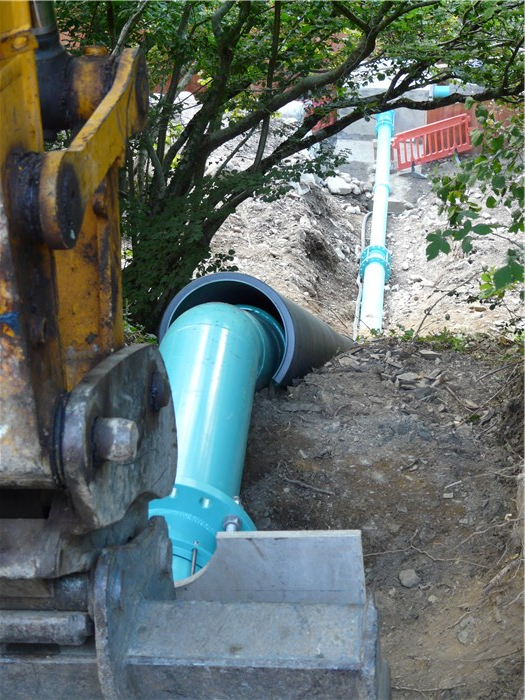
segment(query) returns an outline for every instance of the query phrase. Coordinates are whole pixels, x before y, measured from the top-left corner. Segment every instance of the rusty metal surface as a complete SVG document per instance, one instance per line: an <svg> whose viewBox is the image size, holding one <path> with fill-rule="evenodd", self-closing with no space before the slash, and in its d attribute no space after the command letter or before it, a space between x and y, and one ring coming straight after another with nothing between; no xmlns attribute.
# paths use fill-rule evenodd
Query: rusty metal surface
<svg viewBox="0 0 525 700"><path fill-rule="evenodd" d="M116 546L136 536L147 524L147 503L136 503L127 512L124 518L112 525L95 530L80 521L69 499L58 491L54 496L50 514L47 519L35 519L25 518L3 519L1 525L2 529L0 567L0 578L13 579L28 579L39 578L46 579L89 570L94 564L102 549L109 546Z"/></svg>
<svg viewBox="0 0 525 700"><path fill-rule="evenodd" d="M33 610L88 611L89 605L89 586L90 582L88 573L65 576L55 579L40 579L16 580L0 578L0 610Z"/></svg>
<svg viewBox="0 0 525 700"><path fill-rule="evenodd" d="M83 644L93 633L93 622L87 613L66 611L0 610L0 643L6 644L21 643L71 645L77 646Z"/></svg>
<svg viewBox="0 0 525 700"><path fill-rule="evenodd" d="M7 195L5 178L8 155L14 150L35 152L43 150L43 143L33 47L35 43L31 41L29 51L27 45L0 61L0 178L0 312L0 414L2 418L0 429L0 487L9 486L52 488L57 482L48 459L48 441L53 421L54 403L62 382L57 328L53 320L54 306L53 270L50 253L44 246L37 244L27 248L19 236L14 236L9 221L11 197ZM0 15L0 40L13 41L12 36L29 29L30 16L27 3L4 3Z"/></svg>
<svg viewBox="0 0 525 700"><path fill-rule="evenodd" d="M55 402L63 383L55 312L55 298L52 280L52 262L49 253L41 243L27 248L16 237L12 237L4 204L3 189L0 182L0 413L2 419L0 427L0 486L37 487L52 488L59 483L49 459L49 440L52 430Z"/></svg>
<svg viewBox="0 0 525 700"><path fill-rule="evenodd" d="M148 528L129 544L114 550L105 550L97 563L94 579L93 609L99 681L105 700L128 700L136 696L136 691L129 683L129 677L126 670L127 661L126 650L136 631L136 613L141 604L148 600L176 602L172 574L172 548L165 521L161 518L153 518L149 523Z"/></svg>
<svg viewBox="0 0 525 700"><path fill-rule="evenodd" d="M122 349L108 357L91 370L70 394L65 409L62 444L61 442L62 469L67 487L72 497L76 513L87 527L100 528L119 520L135 500L141 496L144 500L166 496L170 491L174 481L176 461L176 442L174 414L171 404L155 412L151 404L151 385L155 373L159 372L167 378L165 367L157 346L141 345ZM123 418L136 424L140 436L137 456L125 463L117 463L98 454L93 438L96 420L109 418Z"/></svg>
<svg viewBox="0 0 525 700"><path fill-rule="evenodd" d="M147 93L145 80L146 72L144 58L138 49L126 49L119 58L113 82L108 91L67 149L43 153L41 161L41 176L14 204L18 203L19 209L14 215L15 220L33 224L32 237L45 241L52 249L68 249L76 246L83 217L92 195L114 163L123 164L127 137L145 126L147 115ZM16 179L16 166L11 176L14 180L14 185L21 188L22 184ZM89 113L94 105L90 103L84 110Z"/></svg>

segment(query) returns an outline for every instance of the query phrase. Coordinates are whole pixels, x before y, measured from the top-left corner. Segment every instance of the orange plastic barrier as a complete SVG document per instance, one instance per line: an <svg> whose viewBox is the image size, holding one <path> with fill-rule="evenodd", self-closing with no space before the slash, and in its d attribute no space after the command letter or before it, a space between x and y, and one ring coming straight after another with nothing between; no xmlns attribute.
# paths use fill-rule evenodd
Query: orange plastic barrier
<svg viewBox="0 0 525 700"><path fill-rule="evenodd" d="M462 114L397 134L392 140L391 144L392 150L392 160L396 160L398 171L412 166L437 160L451 155L471 150L470 129L470 115Z"/></svg>

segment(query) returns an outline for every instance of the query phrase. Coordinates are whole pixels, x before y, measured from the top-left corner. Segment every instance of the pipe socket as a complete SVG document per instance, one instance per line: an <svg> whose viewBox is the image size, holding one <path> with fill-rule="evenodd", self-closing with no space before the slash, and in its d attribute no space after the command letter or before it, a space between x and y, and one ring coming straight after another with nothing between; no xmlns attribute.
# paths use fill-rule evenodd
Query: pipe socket
<svg viewBox="0 0 525 700"><path fill-rule="evenodd" d="M248 305L266 312L280 325L284 334L285 347L281 360L272 377L273 382L283 386L289 386L294 379L305 375L313 369L322 365L334 356L355 346L355 341L348 337L335 332L326 324L298 305L282 296L262 281L242 273L222 272L206 276L193 281L177 294L167 307L159 327L159 343L161 342L169 327L182 313L195 306L210 302L220 302L235 305Z"/></svg>

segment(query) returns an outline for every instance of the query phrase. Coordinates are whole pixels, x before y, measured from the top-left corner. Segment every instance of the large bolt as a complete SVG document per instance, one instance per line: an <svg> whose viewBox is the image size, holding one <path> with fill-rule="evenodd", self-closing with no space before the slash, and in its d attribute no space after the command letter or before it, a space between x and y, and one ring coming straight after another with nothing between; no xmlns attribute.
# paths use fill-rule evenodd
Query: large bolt
<svg viewBox="0 0 525 700"><path fill-rule="evenodd" d="M164 374L157 370L156 370L151 374L149 389L150 407L153 412L158 412L162 408L169 404L171 397L171 391L168 379L166 378Z"/></svg>
<svg viewBox="0 0 525 700"><path fill-rule="evenodd" d="M94 444L97 458L102 461L127 462L134 460L137 454L138 449L139 431L137 425L134 421L122 418L113 417L111 418L98 418L95 423L93 437Z"/></svg>
<svg viewBox="0 0 525 700"><path fill-rule="evenodd" d="M223 521L223 530L227 532L233 532L241 530L242 525L241 520L238 516L234 515L226 515Z"/></svg>

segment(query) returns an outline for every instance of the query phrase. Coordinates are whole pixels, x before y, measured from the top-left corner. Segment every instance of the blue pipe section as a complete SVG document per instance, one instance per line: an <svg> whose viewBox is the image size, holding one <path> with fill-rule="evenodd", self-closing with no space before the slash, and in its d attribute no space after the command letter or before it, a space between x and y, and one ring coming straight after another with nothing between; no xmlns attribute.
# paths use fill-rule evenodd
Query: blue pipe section
<svg viewBox="0 0 525 700"><path fill-rule="evenodd" d="M171 386L177 427L178 443L177 473L173 493L166 498L151 501L150 516L162 516L166 519L173 548L173 574L176 581L186 578L206 565L215 550L215 537L217 532L225 529L254 530L255 526L238 502L254 392L269 384L284 355L285 340L282 327L267 311L248 305L237 306L218 302L209 302L191 308L178 317L167 329L160 346Z"/></svg>
<svg viewBox="0 0 525 700"><path fill-rule="evenodd" d="M384 297L384 286L390 275L390 262L391 256L385 245L390 188L391 140L394 130L395 115L393 110L377 115L376 129L377 143L376 172L373 203L370 244L362 253L360 265L360 272L363 278L362 299L360 313L360 331L380 331L382 326L383 305Z"/></svg>

